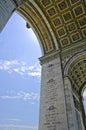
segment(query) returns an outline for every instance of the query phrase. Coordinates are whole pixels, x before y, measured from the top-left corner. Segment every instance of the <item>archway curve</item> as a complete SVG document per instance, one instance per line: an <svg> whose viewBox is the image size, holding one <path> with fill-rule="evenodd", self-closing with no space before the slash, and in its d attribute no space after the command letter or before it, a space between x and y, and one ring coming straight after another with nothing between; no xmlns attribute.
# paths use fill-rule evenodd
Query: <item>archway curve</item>
<svg viewBox="0 0 86 130"><path fill-rule="evenodd" d="M86 58L86 51L80 51L82 52L78 52L78 53L73 55L67 62L64 68L64 75L67 76L68 76L68 71L69 73L70 67L71 67L77 63L77 62L83 58Z"/></svg>
<svg viewBox="0 0 86 130"><path fill-rule="evenodd" d="M70 79L72 86L72 88L75 92L76 93L80 95L81 95L82 90L84 85L86 82L86 71L85 73L86 69L85 70L86 66L86 51L81 51L83 52L80 52L72 56L74 57L70 58L66 64L65 68L64 69L64 76L70 77L68 78Z"/></svg>
<svg viewBox="0 0 86 130"><path fill-rule="evenodd" d="M39 41L41 47L42 53L43 55L49 52L53 51L58 50L58 46L56 38L56 36L55 36L53 31L47 19L44 15L42 11L38 6L35 1L30 1L26 2L23 2L16 10L16 12L20 14L28 23L35 33Z"/></svg>
<svg viewBox="0 0 86 130"><path fill-rule="evenodd" d="M60 54L61 54L64 49L66 50L67 56L68 58L69 49L71 49L71 55L75 57L75 59L72 57L67 65L69 65L68 74L69 77L71 77L70 73L69 75L69 72L73 66L76 66L82 59L83 61L83 56L80 56L80 54L77 60L77 57L74 55L73 50L74 48L75 50L75 52L78 53L78 48L76 50L75 47L79 47L81 46L79 45L83 43L83 47L84 49L86 38L86 17L85 2L80 0L73 0L67 1L63 0L59 1L55 0L13 0L11 1L16 1L16 3L19 1L23 1L23 3L19 6L17 7L16 11L28 22L30 26L34 31L40 42L41 50L42 48L42 53L44 56L43 58L49 57L50 55L50 53L55 52L58 50L58 44L59 46ZM59 72L59 69L60 71L59 76L57 72L57 74L55 79L57 83L59 78L61 79L60 74L63 74L64 68L62 62L60 62L62 55L59 55L57 56L59 57L55 57L56 62L55 63L52 61L54 70ZM44 126L43 127L39 129L45 129L45 127L46 127L44 122L46 118L42 118L42 115L46 116L46 106L44 111L42 105L41 106L43 111L41 111L41 117L40 115L41 121L40 126ZM44 87L46 88L47 83L47 79L45 82L45 75L43 74L47 74L46 72L47 63L43 63L46 65L43 65L42 77L44 77L44 79L42 79L45 84L43 84L43 89ZM74 126L74 122L73 125L70 124L71 118L69 118L69 125L66 129L66 127L65 125L61 125L63 122L64 124L67 123L62 120L62 122L61 123L57 123L59 128L61 129L61 126L65 126L64 130L70 128L70 130L72 125L74 130L76 127L76 123ZM58 84L55 86L59 86L60 90L60 92L63 92L62 95L64 95L64 87L63 84L62 85L64 79L62 78L63 80L59 81L62 82ZM41 101L45 101L40 103L44 105L45 105L45 102L47 101L42 98L41 97ZM58 67L54 68L55 66L54 64L58 65L57 60L59 63L60 68L61 66L61 70ZM62 112L63 111L59 111L58 114L61 114ZM56 98L56 100L59 94L59 90ZM61 97L61 100L64 101L64 98ZM53 78L51 74L49 78ZM59 106L59 103L58 105L56 101L57 106ZM48 106L48 104L46 104L47 108ZM69 99L68 98L68 103L69 103ZM69 104L68 105L68 110L69 108ZM44 96L44 92L42 95ZM50 72L53 73L53 71ZM80 87L82 85L81 83ZM61 108L63 108L62 105ZM79 123L79 122L77 123L78 125ZM54 54L53 57L55 56ZM59 118L58 121L60 120Z"/></svg>
<svg viewBox="0 0 86 130"><path fill-rule="evenodd" d="M65 67L64 72L64 76L67 76L69 79L71 83L71 88L74 102L74 106L76 110L76 114L77 120L81 120L80 122L84 121L83 122L84 126L86 129L85 116L85 112L83 104L83 103L82 99L83 100L82 96L83 98L82 94L82 90L84 90L84 86L86 83L86 51L82 51L78 53L72 56L73 57L69 59ZM79 127L81 127L80 125ZM79 122L78 123L79 125Z"/></svg>

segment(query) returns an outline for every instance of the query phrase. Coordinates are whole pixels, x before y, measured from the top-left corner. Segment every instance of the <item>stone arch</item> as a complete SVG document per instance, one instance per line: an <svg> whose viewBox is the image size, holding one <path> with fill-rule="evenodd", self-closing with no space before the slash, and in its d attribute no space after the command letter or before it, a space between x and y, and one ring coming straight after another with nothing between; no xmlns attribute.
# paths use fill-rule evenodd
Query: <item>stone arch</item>
<svg viewBox="0 0 86 130"><path fill-rule="evenodd" d="M78 52L71 56L73 57L69 58L64 67L64 75L67 76L68 76L69 71L71 66L75 65L75 63L76 63L81 59L86 57L86 51L85 50L83 51Z"/></svg>
<svg viewBox="0 0 86 130"><path fill-rule="evenodd" d="M56 38L54 33L50 25L48 20L47 19L44 15L42 11L39 7L35 1L26 1L28 2L23 2L17 9L16 7L16 12L20 15L27 21L28 25L32 28L36 35L39 41L41 47L42 53L43 55L49 52L56 50L58 50L58 46Z"/></svg>
<svg viewBox="0 0 86 130"><path fill-rule="evenodd" d="M66 65L64 70L64 74L69 77L73 85L75 84L76 88L78 85L79 89L78 92L79 90L79 94L82 90L83 89L82 85L83 87L86 81L86 51L84 51L79 53L78 53L72 56L73 57L69 59ZM78 81L81 79L81 82ZM76 89L78 89L77 87Z"/></svg>
<svg viewBox="0 0 86 130"><path fill-rule="evenodd" d="M72 56L68 61L65 67L64 71L64 75L68 77L71 83L71 87L73 96L74 104L76 110L77 120L78 120L80 121L78 122L83 122L81 121L79 120L84 120L83 121L85 128L86 128L85 120L86 120L84 108L82 100L83 100L82 93L83 90L86 86L85 87L86 81L86 51L82 51ZM81 127L81 126L82 125L78 126ZM80 119L81 118L83 119Z"/></svg>
<svg viewBox="0 0 86 130"><path fill-rule="evenodd" d="M79 124L82 123L82 118L85 126L85 124L83 110L82 111L78 110L80 107L84 108L80 105L81 99L80 101L79 90L81 93L81 89L82 89L85 82L86 74L85 76L86 58L86 12L85 7L86 9L86 4L85 0L81 1L82 0L69 0L71 1L65 0L5 0L4 1L8 3L9 8L11 3L12 7L13 5L12 10L8 9L9 13L7 15L6 12L7 7L8 6L4 7L3 1L1 0L1 5L2 3L4 8L0 8L6 15L4 16L2 21L0 21L0 23L3 22L6 17L9 18L4 22L7 22L14 10L26 20L28 24L28 27L31 27L35 33L39 41L41 48L43 57L39 58L42 65L42 73L41 94L40 116L39 129L42 130L55 130L59 129L63 130L71 130L69 129L78 130L83 130L85 129L83 125ZM82 74L78 77L78 71ZM1 32L2 26L2 25L1 25L0 30Z"/></svg>

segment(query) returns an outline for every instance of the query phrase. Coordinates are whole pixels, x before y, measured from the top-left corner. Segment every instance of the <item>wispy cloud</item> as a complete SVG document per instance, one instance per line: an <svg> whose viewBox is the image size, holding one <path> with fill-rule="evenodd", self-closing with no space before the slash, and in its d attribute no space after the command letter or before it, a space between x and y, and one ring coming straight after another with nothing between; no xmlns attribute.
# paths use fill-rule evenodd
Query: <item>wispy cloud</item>
<svg viewBox="0 0 86 130"><path fill-rule="evenodd" d="M21 91L15 94L2 95L1 94L0 99L4 99L2 100L6 99L13 100L11 99L15 100L19 100L20 99L21 100L34 102L37 101L39 101L39 94L37 93L31 92L27 92Z"/></svg>
<svg viewBox="0 0 86 130"><path fill-rule="evenodd" d="M14 123L14 121L18 122L22 120L21 119L15 118L6 119L9 121L13 121Z"/></svg>
<svg viewBox="0 0 86 130"><path fill-rule="evenodd" d="M5 71L9 73L13 73L13 72L23 76L40 76L41 74L41 69L39 64L29 65L25 62L21 62L16 60L0 60L0 70L1 70Z"/></svg>
<svg viewBox="0 0 86 130"><path fill-rule="evenodd" d="M19 129L23 129L26 130L24 129L28 130L26 129L31 130L38 130L38 127L36 126L32 126L20 125L8 124L0 124L0 128L7 128L5 129L9 128L13 128L11 129L14 130L14 128Z"/></svg>

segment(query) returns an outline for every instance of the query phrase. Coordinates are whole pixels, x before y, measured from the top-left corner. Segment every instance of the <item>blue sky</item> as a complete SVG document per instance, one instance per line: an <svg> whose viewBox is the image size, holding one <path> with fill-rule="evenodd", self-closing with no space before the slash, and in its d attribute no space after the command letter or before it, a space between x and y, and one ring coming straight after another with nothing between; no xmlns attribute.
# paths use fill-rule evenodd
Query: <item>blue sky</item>
<svg viewBox="0 0 86 130"><path fill-rule="evenodd" d="M39 110L39 104L40 86L40 81L41 71L38 59L41 55L41 50L38 42L32 30L26 28L26 23L23 18L22 18L17 14L15 12L1 33L0 36L0 130L9 130L11 127L11 130L16 130L14 129L23 130L38 130ZM84 93L84 98L86 102L86 90ZM85 106L86 108L86 104L85 102Z"/></svg>
<svg viewBox="0 0 86 130"><path fill-rule="evenodd" d="M21 17L18 14L14 13L2 32L0 34L0 130L9 130L9 128L12 128L12 130L18 129L25 130L38 130L39 107L40 79L40 67L38 59L41 55L41 50L38 42L35 35L31 29L27 29L25 20Z"/></svg>

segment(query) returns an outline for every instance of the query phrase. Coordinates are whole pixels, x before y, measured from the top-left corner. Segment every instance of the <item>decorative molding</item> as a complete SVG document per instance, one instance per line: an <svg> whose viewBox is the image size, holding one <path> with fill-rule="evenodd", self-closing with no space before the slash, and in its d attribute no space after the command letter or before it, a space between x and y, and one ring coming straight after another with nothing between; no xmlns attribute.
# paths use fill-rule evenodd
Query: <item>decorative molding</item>
<svg viewBox="0 0 86 130"><path fill-rule="evenodd" d="M60 58L60 51L52 51L52 52L47 54L44 56L40 58L39 57L40 63L41 65L52 60L57 58L59 56Z"/></svg>
<svg viewBox="0 0 86 130"><path fill-rule="evenodd" d="M54 31L57 36L57 40L60 48L70 47L70 45L74 45L78 43L78 42L82 42L85 38L86 40L86 14L84 2L80 0L70 0L69 2L66 0L50 1L52 0L41 0L41 7L45 8L43 10L43 11L50 22L51 25Z"/></svg>
<svg viewBox="0 0 86 130"><path fill-rule="evenodd" d="M85 46L86 42L81 43L83 44L80 43L75 46L70 46L70 48L67 48L61 51L62 61L63 69L65 69L66 65L67 64L69 60L71 60L72 57L78 54L80 54L86 51L86 44Z"/></svg>

